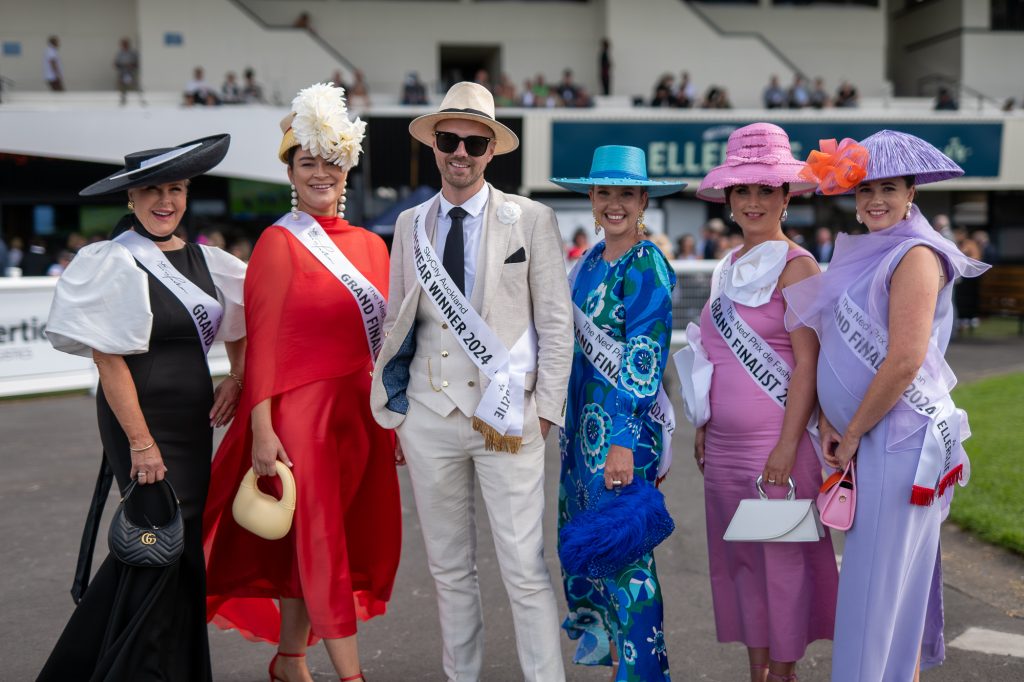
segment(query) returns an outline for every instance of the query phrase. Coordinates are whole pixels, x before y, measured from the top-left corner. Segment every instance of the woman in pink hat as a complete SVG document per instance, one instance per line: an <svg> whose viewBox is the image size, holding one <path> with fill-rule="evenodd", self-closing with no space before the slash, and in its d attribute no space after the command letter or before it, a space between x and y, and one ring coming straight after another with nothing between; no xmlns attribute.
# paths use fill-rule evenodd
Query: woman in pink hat
<svg viewBox="0 0 1024 682"><path fill-rule="evenodd" d="M937 665L944 659L941 568L939 557L940 522L948 512L956 481L965 485L971 469L962 443L970 434L965 412L957 408L948 394L957 380L943 358L952 325L952 281L958 277L977 277L989 267L962 254L954 244L937 234L913 202L917 185L958 177L964 170L928 142L902 132L883 130L858 143L827 141L810 158L807 176L818 179L823 194L854 193L858 219L869 231L862 236L839 235L828 271L785 290L788 328L814 330L821 342L817 379L821 411L821 440L827 464L841 469L854 459L858 499L851 529L846 533L834 640L832 682L903 682L918 678L918 669Z"/></svg>
<svg viewBox="0 0 1024 682"><path fill-rule="evenodd" d="M720 642L742 642L747 646L752 682L796 680L795 667L810 642L832 637L838 576L831 538L827 532L818 542L726 542L722 537L742 499L757 497L761 477L768 498L783 499L794 487L797 498L815 497L822 482L821 469L806 428L816 405L815 370L819 344L810 330L785 331L782 289L819 272L811 255L783 235L790 195L809 192L815 187L798 175L805 165L793 158L787 132L770 123L755 123L734 131L728 141L726 162L706 175L696 194L700 199L729 205L731 219L742 229L743 244L727 253L714 272L710 299L702 311L699 327L691 323L687 328L689 366L705 366L697 372L680 371L687 415L697 427L694 456L704 477L710 572L717 633Z"/></svg>

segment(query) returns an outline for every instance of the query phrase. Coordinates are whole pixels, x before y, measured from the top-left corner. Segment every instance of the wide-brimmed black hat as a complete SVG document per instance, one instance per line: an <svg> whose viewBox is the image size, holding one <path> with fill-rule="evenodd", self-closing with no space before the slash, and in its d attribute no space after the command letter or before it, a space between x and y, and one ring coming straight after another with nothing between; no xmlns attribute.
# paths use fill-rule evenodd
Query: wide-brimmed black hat
<svg viewBox="0 0 1024 682"><path fill-rule="evenodd" d="M125 156L125 168L79 191L79 196L93 196L123 191L133 188L183 180L203 174L216 166L226 155L230 142L230 134L220 134L194 140L175 147L155 149L135 152Z"/></svg>

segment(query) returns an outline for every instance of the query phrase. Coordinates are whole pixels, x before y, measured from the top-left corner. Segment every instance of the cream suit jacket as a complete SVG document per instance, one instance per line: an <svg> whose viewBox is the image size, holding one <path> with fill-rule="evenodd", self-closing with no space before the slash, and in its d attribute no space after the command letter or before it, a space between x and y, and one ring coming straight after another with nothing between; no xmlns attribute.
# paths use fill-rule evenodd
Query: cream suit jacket
<svg viewBox="0 0 1024 682"><path fill-rule="evenodd" d="M538 416L560 426L564 421L565 400L573 350L573 320L561 240L554 212L549 207L520 196L502 193L491 186L483 226L483 244L479 253L473 299L481 301L478 311L484 321L510 350L533 320L538 340L537 373L527 377L526 411L529 415L532 400ZM422 294L414 266L412 235L416 208L404 211L397 220L391 255L388 311L384 326L386 337L375 367L371 392L371 407L376 421L386 429L400 426L408 409L409 364L415 351L417 306L432 304ZM425 216L426 237L433 242L440 200L435 196ZM499 221L498 210L508 201L521 207L521 216L509 225ZM477 387L481 397L490 380L480 371ZM484 287L478 299L477 287Z"/></svg>

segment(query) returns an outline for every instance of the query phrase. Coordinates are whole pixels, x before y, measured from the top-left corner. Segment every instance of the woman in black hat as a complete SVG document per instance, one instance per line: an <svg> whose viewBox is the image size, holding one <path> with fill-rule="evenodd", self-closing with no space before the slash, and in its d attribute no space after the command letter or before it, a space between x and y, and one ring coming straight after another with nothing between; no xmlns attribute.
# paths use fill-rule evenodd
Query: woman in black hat
<svg viewBox="0 0 1024 682"><path fill-rule="evenodd" d="M55 349L95 359L100 380L97 402L98 423L104 451L100 474L85 531L73 595L78 605L38 679L43 680L176 680L193 682L211 679L205 612L205 570L201 539L201 523L210 472L213 427L231 420L240 392L245 338L242 292L245 265L224 251L186 242L174 234L186 209L188 179L213 168L227 153L229 135L217 135L170 148L135 153L126 157L125 169L82 190L83 197L127 190L129 214L119 223L115 239L87 246L79 253L58 282L46 332ZM168 513L159 509L161 486L150 485L167 479L179 499L184 525L184 548L178 559L165 568L133 567L109 555L88 585L88 573L96 530L112 476L123 493L132 480L138 484L126 509L130 518L143 517L157 526ZM215 340L226 340L232 368L230 377L213 390L205 354Z"/></svg>

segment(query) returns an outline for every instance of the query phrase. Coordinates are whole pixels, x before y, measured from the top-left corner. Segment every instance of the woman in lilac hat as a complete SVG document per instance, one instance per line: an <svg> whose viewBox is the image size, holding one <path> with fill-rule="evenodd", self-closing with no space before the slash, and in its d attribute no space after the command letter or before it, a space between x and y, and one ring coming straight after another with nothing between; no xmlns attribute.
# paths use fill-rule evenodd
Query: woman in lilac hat
<svg viewBox="0 0 1024 682"><path fill-rule="evenodd" d="M787 132L770 123L755 123L734 131L728 141L726 162L706 175L697 193L698 198L729 205L730 217L743 231L743 244L727 253L713 273L711 297L701 314L699 327L691 322L687 330L689 346L677 356L688 418L697 426L695 457L704 479L711 584L718 641L746 644L752 681L796 680L795 667L810 642L832 637L838 574L830 535L808 543L727 542L722 537L742 499L758 497L759 476L768 498L784 498L792 485L798 498L813 497L822 483L821 468L806 429L815 407L815 366L819 344L809 330L785 331L781 288L815 275L819 269L810 254L785 237L782 227L791 195L810 192L815 186L799 176L805 165L793 158Z"/></svg>
<svg viewBox="0 0 1024 682"><path fill-rule="evenodd" d="M856 455L857 505L852 528L847 532L839 590L832 672L833 682L902 682L916 678L917 668L935 665L944 659L938 525L947 513L955 482L966 483L970 467L961 442L970 435L965 414L949 398L956 379L943 357L952 323L952 282L958 276L975 277L989 267L960 253L955 245L938 235L913 203L917 185L958 177L964 171L932 145L911 135L884 129L860 142L823 140L821 152L811 152L807 177L816 177L824 194L854 193L858 220L868 228L868 235L839 235L828 272L785 289L788 328L813 328L820 340L817 381L821 410L821 442L828 465L841 469Z"/></svg>
<svg viewBox="0 0 1024 682"><path fill-rule="evenodd" d="M643 217L649 198L678 192L685 184L648 179L645 153L637 147L610 145L595 149L589 177L551 179L561 187L590 196L596 231L606 236L580 259L570 276L577 335L569 384L564 428L560 431L561 467L558 513L560 531L579 514L596 509L602 490L631 485L635 479L652 485L666 474L670 464L672 419L671 405L661 385L671 343L673 271L659 249L648 239ZM578 642L573 662L584 665L611 665L617 682L655 682L670 679L663 623L663 602L653 551L646 551L640 558L601 577L576 574L563 566L563 579L569 612L563 626L570 638ZM613 536L618 532L615 519L607 513L598 532ZM607 356L616 345L621 366L613 368Z"/></svg>

